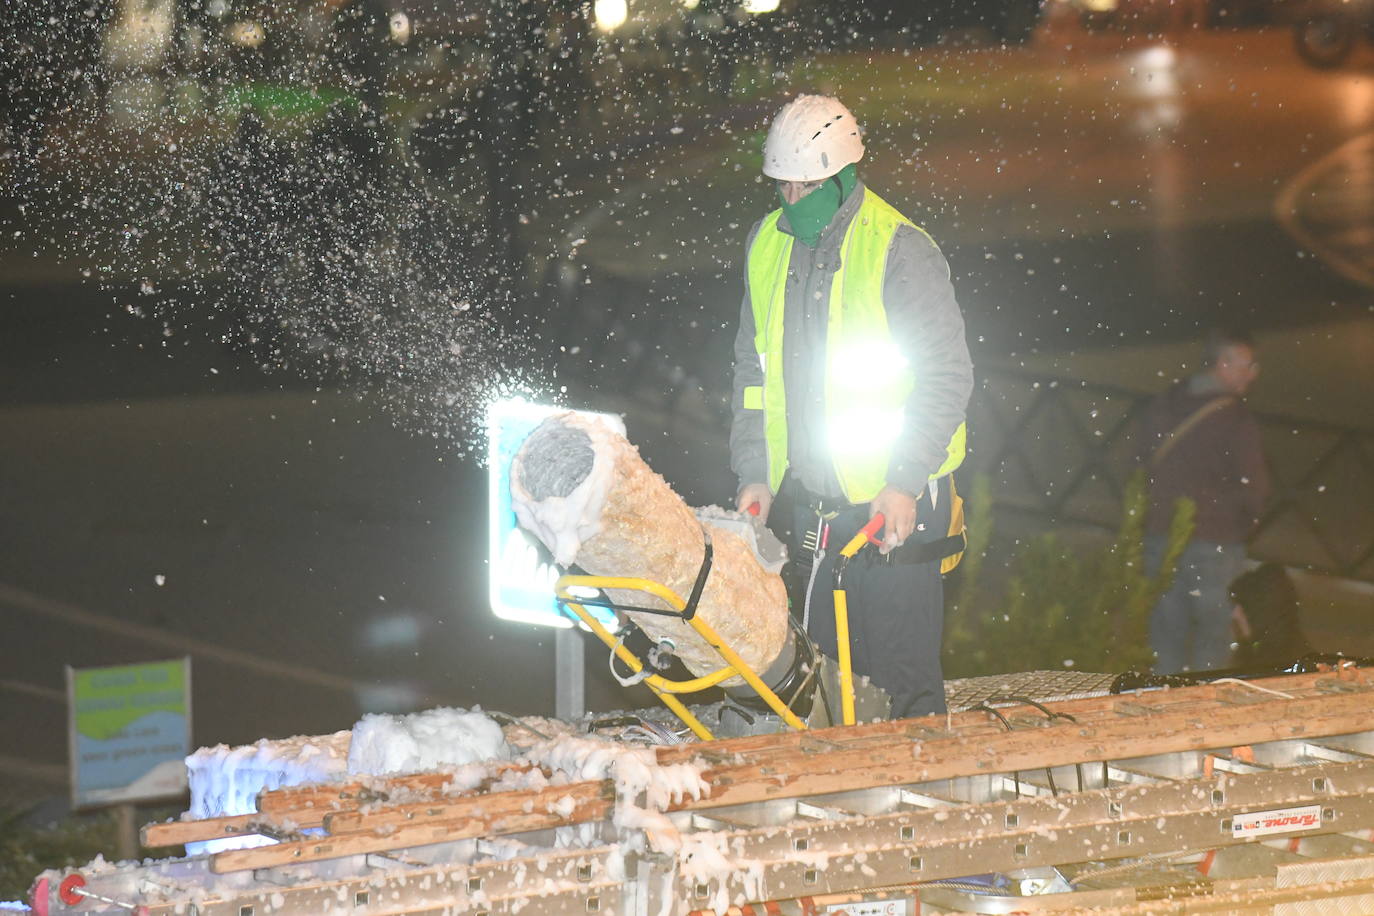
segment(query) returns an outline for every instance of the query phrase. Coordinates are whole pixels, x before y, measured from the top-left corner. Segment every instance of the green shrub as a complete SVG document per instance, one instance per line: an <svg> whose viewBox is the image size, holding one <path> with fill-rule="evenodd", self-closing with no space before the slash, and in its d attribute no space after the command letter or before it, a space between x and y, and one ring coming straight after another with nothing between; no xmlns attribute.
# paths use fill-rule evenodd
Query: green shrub
<svg viewBox="0 0 1374 916"><path fill-rule="evenodd" d="M969 546L946 619L945 676L962 677L1021 671L1070 669L1113 673L1130 669L1148 670L1154 658L1148 642L1149 616L1156 601L1171 584L1174 564L1191 536L1195 507L1191 501L1179 500L1172 520L1166 553L1158 575L1148 576L1143 564L1144 521L1147 496L1145 474L1140 471L1127 483L1121 522L1113 540L1095 549L1067 545L1052 531L1022 542L1011 562L1004 586L999 590L984 587L982 572L993 530L989 482L984 476L974 480L969 501Z"/></svg>
<svg viewBox="0 0 1374 916"><path fill-rule="evenodd" d="M0 804L0 901L26 899L34 879L45 870L84 866L99 854L110 860L115 858L118 829L117 820L113 811L108 810L90 814L70 814L60 821L46 826L34 826L26 822L30 811ZM160 820L178 813L179 809L159 809L139 809L139 815L151 820ZM184 850L180 846L157 850L141 849L140 856L181 854Z"/></svg>
<svg viewBox="0 0 1374 916"><path fill-rule="evenodd" d="M115 848L116 836L115 819L111 813L81 818L71 817L49 827L32 827L23 822L28 813L20 809L0 807L0 900L26 899L29 887L38 874L46 869L70 867L84 864L100 853L108 854Z"/></svg>

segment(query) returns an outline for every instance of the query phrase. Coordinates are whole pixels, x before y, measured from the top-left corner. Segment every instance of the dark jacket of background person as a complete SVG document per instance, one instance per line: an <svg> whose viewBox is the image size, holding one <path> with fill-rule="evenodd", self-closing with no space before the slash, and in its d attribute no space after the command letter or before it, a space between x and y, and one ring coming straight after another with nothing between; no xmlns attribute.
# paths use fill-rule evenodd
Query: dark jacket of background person
<svg viewBox="0 0 1374 916"><path fill-rule="evenodd" d="M1240 398L1232 396L1230 402L1203 418L1180 436L1156 464L1152 456L1193 413L1218 397L1228 396L1203 374L1187 379L1154 399L1147 407L1142 423L1141 460L1151 473L1150 506L1146 530L1156 534L1168 531L1176 500L1190 497L1197 507L1193 540L1227 544L1243 543L1251 533L1269 498L1271 485L1263 454L1259 426Z"/></svg>
<svg viewBox="0 0 1374 916"><path fill-rule="evenodd" d="M1236 578L1230 585L1230 595L1244 617L1245 629L1237 634L1237 646L1233 661L1234 666L1243 669L1285 666L1314 651L1301 630L1299 597L1296 587L1281 564L1266 562Z"/></svg>

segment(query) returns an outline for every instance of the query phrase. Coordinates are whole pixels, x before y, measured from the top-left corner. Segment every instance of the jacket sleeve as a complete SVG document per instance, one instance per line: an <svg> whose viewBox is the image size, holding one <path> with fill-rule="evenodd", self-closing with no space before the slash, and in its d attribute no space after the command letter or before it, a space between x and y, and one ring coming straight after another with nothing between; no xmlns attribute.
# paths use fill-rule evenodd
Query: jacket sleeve
<svg viewBox="0 0 1374 916"><path fill-rule="evenodd" d="M972 364L967 345L963 318L954 294L948 264L938 247L923 233L909 226L899 227L890 246L884 285L884 304L891 333L915 372L916 385L906 405L903 428L894 448L887 478L887 484L917 495L945 461L949 441L964 419L973 387Z"/></svg>
<svg viewBox="0 0 1374 916"><path fill-rule="evenodd" d="M754 343L755 325L748 285L747 260L746 256L743 296L738 329L734 346L734 369L731 401L732 417L729 443L731 467L738 478L740 488L753 483L766 483L768 479L764 416L761 404L763 372ZM751 247L759 227L757 223L749 235L745 251ZM750 396L746 407L746 391Z"/></svg>

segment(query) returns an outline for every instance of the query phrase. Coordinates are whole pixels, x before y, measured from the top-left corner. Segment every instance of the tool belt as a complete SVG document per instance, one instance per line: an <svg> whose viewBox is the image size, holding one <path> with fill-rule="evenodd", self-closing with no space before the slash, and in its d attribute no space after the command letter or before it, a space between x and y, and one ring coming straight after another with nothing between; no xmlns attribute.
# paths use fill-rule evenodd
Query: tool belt
<svg viewBox="0 0 1374 916"><path fill-rule="evenodd" d="M917 528L901 546L882 556L876 550L862 552L856 562L868 564L913 565L940 562L940 573L948 573L958 565L967 546L967 537L963 499L958 493L952 474L933 481L920 495L917 504ZM813 559L815 548L829 539L827 527L842 519L839 526L846 529L851 521L855 532L868 520L868 504L856 506L839 497L820 497L808 492L793 480L791 484L794 500L814 512L816 522L800 535L801 547L795 558L801 565L809 566ZM932 486L936 495L932 501Z"/></svg>
<svg viewBox="0 0 1374 916"><path fill-rule="evenodd" d="M913 544L910 540L887 555L893 564L919 564L952 559L947 569L942 563L941 573L947 572L958 564L967 546L967 533L961 530L958 534L950 535L933 542Z"/></svg>

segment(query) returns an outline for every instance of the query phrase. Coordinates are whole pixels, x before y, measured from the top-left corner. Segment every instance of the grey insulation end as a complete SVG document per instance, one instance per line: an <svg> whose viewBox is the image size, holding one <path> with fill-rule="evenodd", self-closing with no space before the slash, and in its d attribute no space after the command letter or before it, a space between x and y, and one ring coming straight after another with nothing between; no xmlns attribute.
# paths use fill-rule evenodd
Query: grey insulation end
<svg viewBox="0 0 1374 916"><path fill-rule="evenodd" d="M533 499L540 501L556 497L561 498L569 496L591 473L595 457L592 441L584 430L566 425L557 417L544 421L530 436L523 447L523 459L519 467L520 483Z"/></svg>

